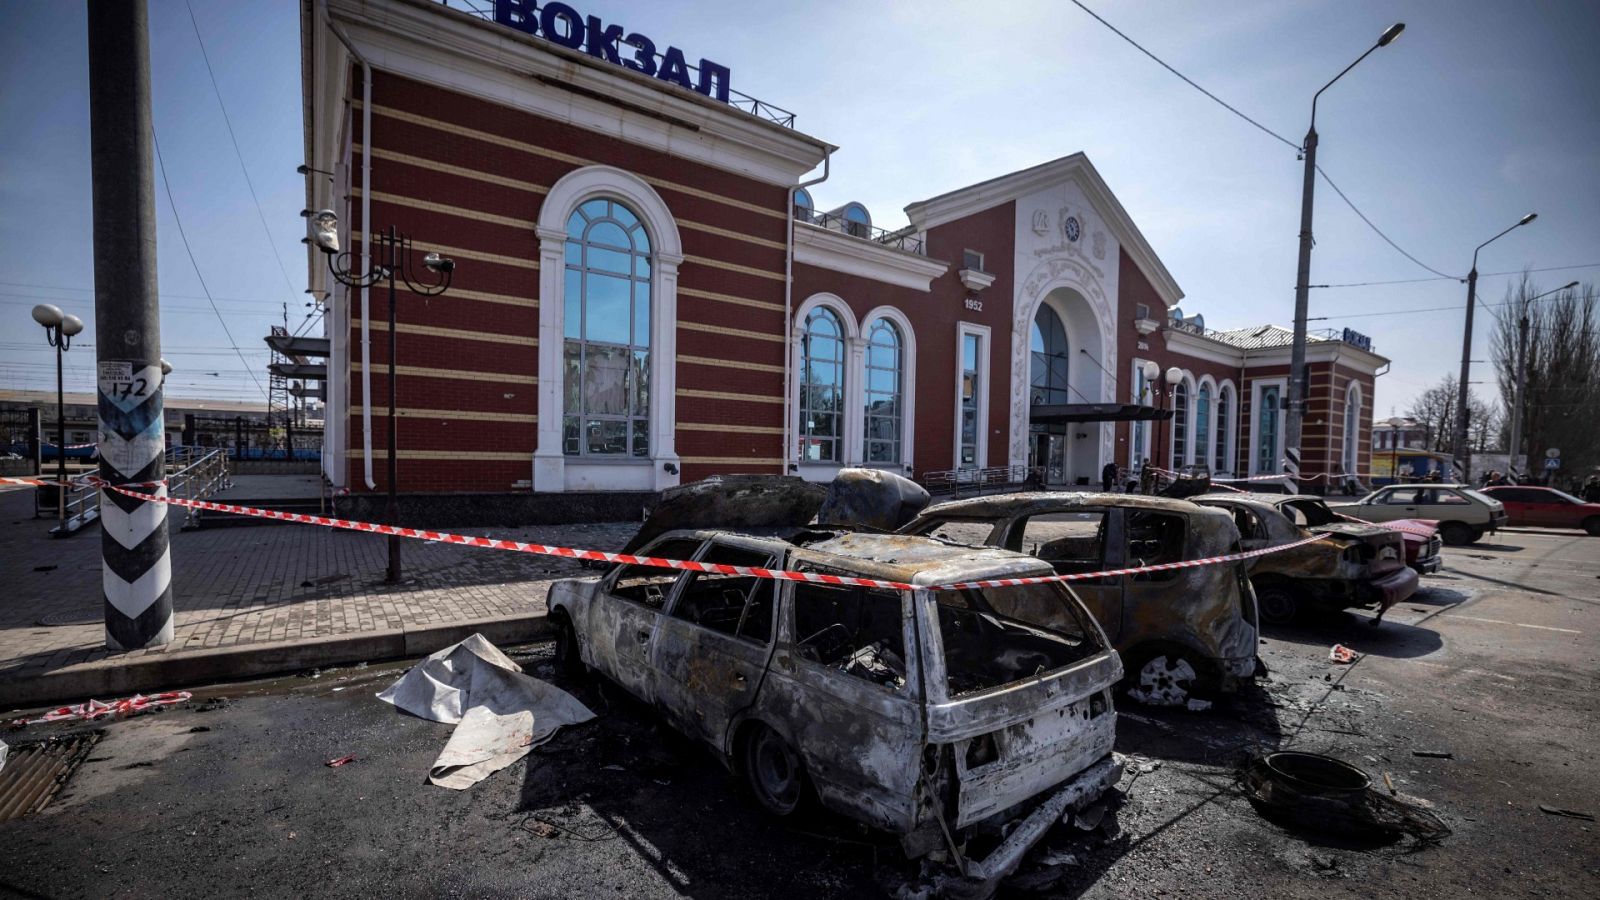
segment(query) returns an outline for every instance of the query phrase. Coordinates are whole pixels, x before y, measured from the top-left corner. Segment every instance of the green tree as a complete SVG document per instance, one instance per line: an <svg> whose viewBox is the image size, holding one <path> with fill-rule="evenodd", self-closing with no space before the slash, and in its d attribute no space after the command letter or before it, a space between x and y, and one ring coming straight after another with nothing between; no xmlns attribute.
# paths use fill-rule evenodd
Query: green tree
<svg viewBox="0 0 1600 900"><path fill-rule="evenodd" d="M1582 476L1600 465L1600 352L1600 311L1593 283L1537 299L1540 289L1525 272L1520 281L1507 289L1505 301L1496 308L1497 321L1492 340L1492 353L1502 400L1509 411L1515 401L1517 353L1522 320L1526 319L1526 390L1523 408L1523 446L1532 467L1550 447L1561 450L1563 480Z"/></svg>

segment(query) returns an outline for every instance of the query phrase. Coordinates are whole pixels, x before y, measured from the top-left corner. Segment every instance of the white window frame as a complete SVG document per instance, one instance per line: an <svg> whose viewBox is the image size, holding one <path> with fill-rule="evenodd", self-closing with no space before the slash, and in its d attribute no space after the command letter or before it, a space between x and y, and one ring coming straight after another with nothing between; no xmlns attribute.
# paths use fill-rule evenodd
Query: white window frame
<svg viewBox="0 0 1600 900"><path fill-rule="evenodd" d="M1359 431L1364 397L1360 381L1352 377L1348 382L1345 398L1342 430L1343 434L1340 453L1341 475L1358 475L1360 450L1359 443ZM1354 418L1352 421L1351 413L1352 403L1354 407Z"/></svg>
<svg viewBox="0 0 1600 900"><path fill-rule="evenodd" d="M1223 435L1223 449L1222 458L1219 463L1221 473L1231 475L1237 471L1237 446L1239 417L1241 408L1239 391L1231 379L1225 379L1217 384L1217 401L1226 393L1229 399L1228 405L1231 422L1224 422L1219 411L1216 427L1224 430Z"/></svg>
<svg viewBox="0 0 1600 900"><path fill-rule="evenodd" d="M532 457L534 491L620 490L657 491L679 484L681 466L675 447L677 292L678 268L683 259L682 244L674 216L660 195L638 176L615 167L595 165L570 171L551 187L540 209L536 230L539 241L539 379L537 389L537 443ZM649 456L642 459L597 459L565 456L562 437L564 365L565 255L568 218L580 204L600 196L626 204L643 222L652 244L650 349Z"/></svg>
<svg viewBox="0 0 1600 900"><path fill-rule="evenodd" d="M1177 432L1176 421L1176 392L1179 385L1165 385L1170 395L1166 407L1175 413L1168 430L1168 459L1173 469L1193 463L1196 384L1193 374L1187 370L1183 370L1183 378L1179 383L1185 388L1186 396L1184 431L1185 447L1184 457L1180 459L1176 455ZM1165 384L1163 372L1163 386Z"/></svg>
<svg viewBox="0 0 1600 900"><path fill-rule="evenodd" d="M1151 457L1152 465L1156 464L1154 450L1152 443L1154 433L1149 420L1137 420L1130 423L1127 454L1128 462L1127 468L1131 471L1138 471L1142 464L1142 457ZM1130 402L1142 406L1155 406L1155 392L1160 381L1160 373L1155 381L1145 381L1143 392L1131 392ZM1144 377L1143 368L1145 360L1141 358L1133 358L1129 369L1130 377L1128 383L1130 389L1134 389ZM1136 436L1142 436L1143 454L1135 451L1140 444Z"/></svg>
<svg viewBox="0 0 1600 900"><path fill-rule="evenodd" d="M991 329L987 326L965 321L958 321L956 331L953 400L953 424L952 469L961 469L961 443L963 354L965 340L968 335L979 337L978 369L979 379L978 389L976 469L988 468L989 400L993 385L987 383L993 378Z"/></svg>
<svg viewBox="0 0 1600 900"><path fill-rule="evenodd" d="M858 321L845 301L834 293L817 293L808 298L795 309L790 336L791 371L796 374L790 379L791 445L784 451L793 471L806 480L822 482L831 481L841 468L860 466L863 453L864 383L864 348ZM843 412L842 459L837 461L808 461L801 458L799 444L803 431L799 426L801 374L804 370L803 343L806 321L817 307L825 307L835 314L841 324L846 349L842 387L845 404Z"/></svg>
<svg viewBox="0 0 1600 900"><path fill-rule="evenodd" d="M1255 379L1252 383L1252 396L1250 426L1250 449L1248 470L1250 475L1275 475L1282 474L1281 467L1286 425L1286 404L1288 381L1286 377ZM1275 463L1277 467L1274 471L1266 472L1258 470L1258 461L1261 435L1259 425L1263 389L1274 386L1278 388L1279 403L1277 429L1279 448Z"/></svg>
<svg viewBox="0 0 1600 900"><path fill-rule="evenodd" d="M862 463L878 468L900 468L908 474L914 471L916 392L916 337L909 318L898 307L882 305L872 309L861 318L859 334L862 345L861 370L856 381L860 386L861 446L857 451L865 459L865 348L870 329L877 319L886 318L899 329L902 343L901 352L902 377L901 392L901 459L898 465L874 464Z"/></svg>
<svg viewBox="0 0 1600 900"><path fill-rule="evenodd" d="M1194 435L1193 448L1190 455L1195 463L1203 462L1212 473L1220 471L1213 458L1217 425L1216 418L1218 391L1215 379L1209 373L1198 378L1194 395L1195 423L1191 433ZM1199 437L1199 418L1198 414L1199 394L1200 389L1207 389L1209 393L1206 414L1206 429L1207 439L1204 447L1200 446Z"/></svg>

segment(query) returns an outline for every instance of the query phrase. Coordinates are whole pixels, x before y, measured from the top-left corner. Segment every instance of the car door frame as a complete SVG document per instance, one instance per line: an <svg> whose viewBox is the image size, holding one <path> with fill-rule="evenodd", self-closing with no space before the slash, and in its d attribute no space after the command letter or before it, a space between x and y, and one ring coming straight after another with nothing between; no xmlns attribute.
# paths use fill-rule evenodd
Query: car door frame
<svg viewBox="0 0 1600 900"><path fill-rule="evenodd" d="M779 604L776 588L773 603L774 623L762 645L676 616L694 572L687 574L677 582L657 624L648 657L655 677L655 702L688 736L700 738L721 750L727 748L732 724L754 705L775 647ZM777 568L782 556L781 550L732 535L716 535L705 542L694 559L704 561L717 546L764 553L769 556L762 568Z"/></svg>
<svg viewBox="0 0 1600 900"><path fill-rule="evenodd" d="M593 605L588 624L591 646L610 632L612 644L608 654L612 671L606 673L613 681L638 699L649 704L656 704L658 680L653 661L653 646L661 621L673 604L689 573L681 570L668 591L660 610L654 610L644 604L614 595L613 590L622 572L634 564L620 564L604 576L596 593L599 603ZM697 539L668 533L641 549L637 555L650 556L658 547L674 541L688 541ZM698 539L700 543L690 559L696 559L710 544L709 539Z"/></svg>
<svg viewBox="0 0 1600 900"><path fill-rule="evenodd" d="M1126 551L1125 509L1119 506L1075 506L1071 508L1055 509L1044 506L1014 515L1001 522L1002 527L991 534L991 546L1009 550L1014 536L1019 549L1027 521L1035 516L1069 512L1102 512L1105 517L1105 537L1102 543L1101 567L1105 570L1115 570L1125 567ZM1080 600L1089 610L1113 645L1118 645L1125 628L1128 597L1128 575L1119 575L1092 579L1073 580L1069 584ZM1059 568L1049 560L1043 560L1059 573ZM1021 548L1015 552L1028 552Z"/></svg>

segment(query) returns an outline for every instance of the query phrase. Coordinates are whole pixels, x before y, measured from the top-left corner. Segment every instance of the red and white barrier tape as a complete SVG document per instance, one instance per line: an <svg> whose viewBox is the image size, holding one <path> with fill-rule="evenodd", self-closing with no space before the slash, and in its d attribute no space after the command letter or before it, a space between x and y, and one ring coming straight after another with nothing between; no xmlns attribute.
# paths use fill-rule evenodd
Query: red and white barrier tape
<svg viewBox="0 0 1600 900"><path fill-rule="evenodd" d="M0 477L0 484L13 484L43 487L64 484L81 487L113 487L111 483L92 473L88 473L68 479L64 482L55 478L48 479L17 477ZM165 480L145 482L130 482L119 485L117 487L153 489L168 484Z"/></svg>
<svg viewBox="0 0 1600 900"><path fill-rule="evenodd" d="M1370 521L1335 511L1339 517L1355 523L1379 527L1401 532L1417 535L1427 538L1431 538L1437 534L1437 529L1426 529L1394 523L1383 523Z"/></svg>
<svg viewBox="0 0 1600 900"><path fill-rule="evenodd" d="M57 708L36 719L17 719L9 724L17 726L72 720L94 721L105 717L130 715L155 707L171 705L187 701L193 697L188 691L177 691L145 696L140 694L106 703L92 699L84 703Z"/></svg>
<svg viewBox="0 0 1600 900"><path fill-rule="evenodd" d="M171 505L275 520L460 545L577 559L811 583L866 587L901 591L918 590L918 585L886 580L669 559L520 542L393 526L173 497L152 497L114 485L108 488L144 500L153 500ZM950 583L919 588L942 591L1060 582L1198 567L1239 561L1286 550L1323 539L1321 534L1288 544L1222 556L1096 572Z"/></svg>

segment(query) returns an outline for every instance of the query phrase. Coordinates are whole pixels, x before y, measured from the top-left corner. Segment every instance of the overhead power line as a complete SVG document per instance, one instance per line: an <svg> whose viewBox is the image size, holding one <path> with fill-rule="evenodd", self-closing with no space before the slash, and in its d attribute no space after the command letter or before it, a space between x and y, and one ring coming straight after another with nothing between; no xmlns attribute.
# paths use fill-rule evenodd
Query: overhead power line
<svg viewBox="0 0 1600 900"><path fill-rule="evenodd" d="M212 299L182 225L181 219L164 165L164 160L159 147L159 141L152 126L152 140L162 180L182 243L204 293L211 304L213 311L229 342L260 393L266 398L267 394L255 374L254 369L238 349L237 341L233 337L225 319Z"/></svg>
<svg viewBox="0 0 1600 900"><path fill-rule="evenodd" d="M1075 5L1149 58L1186 83L1252 126L1299 152L1304 152L1301 144L1290 140L1247 115L1183 74L1104 19L1079 0L1071 0ZM1387 243L1413 263L1426 270L1443 277L1451 277L1421 262L1413 255L1403 249L1374 224L1333 182L1319 165L1316 169L1333 189L1369 228Z"/></svg>
<svg viewBox="0 0 1600 900"><path fill-rule="evenodd" d="M1462 282L1464 279L1453 276L1443 276L1441 277L1326 284L1309 285L1309 287L1319 289L1378 286L1423 283L1445 280ZM1486 278L1518 275L1527 273L1600 268L1600 263L1571 265L1539 267L1522 270L1510 270L1498 272L1480 273L1480 280Z"/></svg>
<svg viewBox="0 0 1600 900"><path fill-rule="evenodd" d="M270 249L282 276L288 292L291 296L298 296L288 275L282 259L274 242L255 189L244 161L212 67L203 40L191 3L186 0L186 4L194 31L229 137L254 204Z"/></svg>

